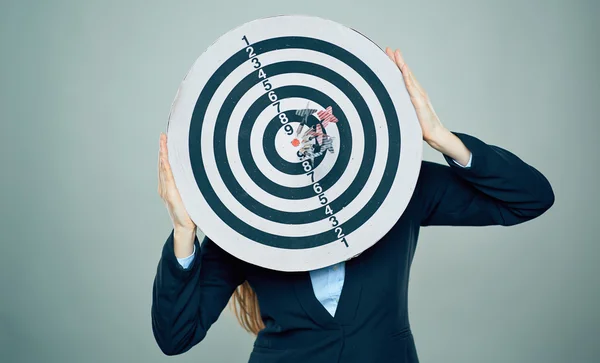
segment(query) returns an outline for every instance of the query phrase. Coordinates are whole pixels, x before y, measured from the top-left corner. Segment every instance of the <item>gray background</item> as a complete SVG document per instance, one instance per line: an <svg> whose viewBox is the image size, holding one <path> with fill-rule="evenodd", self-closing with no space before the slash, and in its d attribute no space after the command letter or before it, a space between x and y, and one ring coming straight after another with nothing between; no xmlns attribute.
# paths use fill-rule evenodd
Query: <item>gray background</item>
<svg viewBox="0 0 600 363"><path fill-rule="evenodd" d="M170 358L162 355L152 337L150 321L151 288L160 251L172 225L156 190L158 141L179 83L195 59L221 34L251 19L280 14L320 15L355 28L382 46L398 47L429 94L442 122L453 130L468 133L512 151L547 175L557 195L554 207L538 219L519 226L472 228L431 227L423 229L411 275L410 296L411 321L421 362L600 362L599 224L598 219L598 119L596 111L599 95L599 1L365 1L351 5L348 1L307 0L298 2L254 1L58 1L2 0L0 8L1 211L0 280L0 362L246 362L254 339L239 327L230 312L224 313L203 342L181 357ZM443 158L426 146L425 158L441 162Z"/></svg>

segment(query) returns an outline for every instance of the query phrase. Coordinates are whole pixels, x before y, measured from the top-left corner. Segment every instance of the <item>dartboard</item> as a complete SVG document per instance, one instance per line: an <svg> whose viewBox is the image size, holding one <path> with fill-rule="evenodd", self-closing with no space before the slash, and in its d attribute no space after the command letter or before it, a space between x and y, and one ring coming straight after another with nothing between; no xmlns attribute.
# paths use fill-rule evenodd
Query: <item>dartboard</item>
<svg viewBox="0 0 600 363"><path fill-rule="evenodd" d="M169 159L176 184L188 213L203 233L230 254L255 265L282 271L303 271L315 269L353 258L380 240L400 218L412 195L420 169L422 152L422 136L418 121L399 69L375 43L353 29L326 19L306 16L278 16L251 21L224 34L197 59L181 84L171 108L167 127Z"/></svg>

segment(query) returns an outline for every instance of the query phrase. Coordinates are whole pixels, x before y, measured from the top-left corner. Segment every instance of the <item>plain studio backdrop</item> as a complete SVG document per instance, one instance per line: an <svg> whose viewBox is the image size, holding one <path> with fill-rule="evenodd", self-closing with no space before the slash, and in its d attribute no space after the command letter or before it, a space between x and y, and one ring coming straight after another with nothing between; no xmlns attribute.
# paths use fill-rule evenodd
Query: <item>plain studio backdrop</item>
<svg viewBox="0 0 600 363"><path fill-rule="evenodd" d="M172 227L166 210L157 193L157 161L159 133L165 130L169 109L179 84L195 59L223 33L250 20L278 14L304 14L325 17L357 29L381 46L398 47L429 95L441 120L451 130L465 132L513 152L548 176L557 197L553 208L536 220L514 227L431 227L422 229L410 280L410 320L421 362L537 362L600 362L599 220L599 123L597 112L599 97L599 1L530 1L314 1L157 1L1 0L0 5L0 88L2 176L0 270L0 362L16 362L247 362L254 338L240 328L229 310L225 310L204 341L180 357L164 357L152 336L150 313L152 284L162 246ZM425 159L443 162L442 156L425 146Z"/></svg>

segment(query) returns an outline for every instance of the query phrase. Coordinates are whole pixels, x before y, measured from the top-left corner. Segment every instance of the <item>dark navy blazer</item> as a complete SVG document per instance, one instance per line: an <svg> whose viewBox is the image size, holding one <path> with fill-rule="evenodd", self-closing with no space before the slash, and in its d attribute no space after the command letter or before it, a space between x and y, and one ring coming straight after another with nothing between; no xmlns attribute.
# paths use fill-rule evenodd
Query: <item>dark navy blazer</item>
<svg viewBox="0 0 600 363"><path fill-rule="evenodd" d="M381 240L358 256L346 262L345 280L335 316L331 316L315 297L308 272L280 272L259 267L242 261L227 253L205 236L201 245L195 238L196 255L191 266L184 270L173 253L173 230L164 245L154 281L151 312L153 333L160 348L167 355L181 354L203 340L209 328L221 314L236 287L247 280L257 294L261 315L266 327L257 336L249 363L334 363L365 363L376 362L417 363L418 357L409 324L407 295L410 269L421 226L436 225L466 226L513 225L527 221L544 213L554 202L553 190L544 176L512 153L465 134L455 133L472 153L472 165L463 169L446 156L447 165L423 161L418 181L409 205L397 223Z"/></svg>

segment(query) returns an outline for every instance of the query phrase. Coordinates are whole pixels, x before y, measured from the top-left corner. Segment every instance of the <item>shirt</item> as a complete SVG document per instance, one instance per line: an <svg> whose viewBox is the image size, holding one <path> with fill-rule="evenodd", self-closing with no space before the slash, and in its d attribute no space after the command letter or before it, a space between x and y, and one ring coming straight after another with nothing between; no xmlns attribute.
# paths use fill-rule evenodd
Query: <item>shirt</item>
<svg viewBox="0 0 600 363"><path fill-rule="evenodd" d="M310 276L314 293L316 297L329 313L329 314L334 317L344 283L345 275L345 260L338 263L318 269L310 271ZM195 254L195 245L194 250L190 256L183 258L177 258L177 260L182 267L186 269L190 266L193 261ZM452 160L459 166L467 168L470 167L472 159L472 153L467 165L462 165L455 160Z"/></svg>

